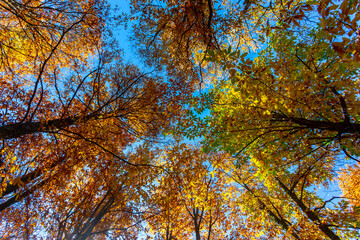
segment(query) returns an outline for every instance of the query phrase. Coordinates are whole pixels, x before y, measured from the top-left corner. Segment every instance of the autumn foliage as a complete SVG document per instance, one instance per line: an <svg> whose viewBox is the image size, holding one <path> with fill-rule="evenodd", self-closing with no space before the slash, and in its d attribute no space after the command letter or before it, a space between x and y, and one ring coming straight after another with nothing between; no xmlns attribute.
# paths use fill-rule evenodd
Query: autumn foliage
<svg viewBox="0 0 360 240"><path fill-rule="evenodd" d="M197 239L355 239L360 236L359 155L360 113L359 96L360 40L359 36L360 4L357 0L285 1L221 1L213 0L159 1L131 0L129 13L116 12L107 1L5 0L0 2L0 140L0 239ZM115 35L121 26L127 26L139 66L127 60Z"/></svg>

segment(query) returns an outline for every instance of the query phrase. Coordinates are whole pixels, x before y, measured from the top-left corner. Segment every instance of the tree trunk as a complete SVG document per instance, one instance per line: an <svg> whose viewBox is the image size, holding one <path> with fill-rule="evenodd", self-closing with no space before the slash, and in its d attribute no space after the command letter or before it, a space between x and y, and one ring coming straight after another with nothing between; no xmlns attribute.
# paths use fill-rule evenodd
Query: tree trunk
<svg viewBox="0 0 360 240"><path fill-rule="evenodd" d="M276 113L273 120L278 121L286 121L291 122L310 129L315 129L331 131L341 133L360 134L360 124L356 123L346 122L334 122L328 121L314 120L310 120L303 118L295 118L282 115L277 115Z"/></svg>
<svg viewBox="0 0 360 240"><path fill-rule="evenodd" d="M254 196L260 205L260 209L264 209L275 221L278 224L286 231L288 231L291 225L289 224L287 220L282 217L281 215L279 216L277 215L267 207L265 203L257 196L255 194L249 187L247 184L241 184L242 186ZM291 231L291 235L296 239L299 240L301 239L295 232Z"/></svg>
<svg viewBox="0 0 360 240"><path fill-rule="evenodd" d="M340 238L325 224L321 222L321 220L317 214L313 211L306 207L303 201L299 198L298 198L296 194L288 188L285 185L279 178L276 178L280 186L290 197L306 215L311 221L315 223L323 233L331 239L334 240L340 240Z"/></svg>
<svg viewBox="0 0 360 240"><path fill-rule="evenodd" d="M101 115L97 114L90 114L82 117L78 117L74 116L65 118L56 119L45 121L19 123L9 124L4 126L0 126L0 140L11 139L20 137L24 135L43 132L47 132L56 130L60 130L64 128L75 124L79 122L85 122L91 119L96 119Z"/></svg>

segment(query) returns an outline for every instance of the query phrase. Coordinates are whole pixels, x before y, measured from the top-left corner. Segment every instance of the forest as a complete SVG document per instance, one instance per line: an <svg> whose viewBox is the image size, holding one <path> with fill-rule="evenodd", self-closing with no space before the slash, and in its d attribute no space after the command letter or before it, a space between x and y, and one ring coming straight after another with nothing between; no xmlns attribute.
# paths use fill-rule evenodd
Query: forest
<svg viewBox="0 0 360 240"><path fill-rule="evenodd" d="M154 0L0 0L0 239L103 240L107 239L180 240L261 240L270 239L321 240L360 239L360 0ZM125 47L118 35L125 35L130 47Z"/></svg>

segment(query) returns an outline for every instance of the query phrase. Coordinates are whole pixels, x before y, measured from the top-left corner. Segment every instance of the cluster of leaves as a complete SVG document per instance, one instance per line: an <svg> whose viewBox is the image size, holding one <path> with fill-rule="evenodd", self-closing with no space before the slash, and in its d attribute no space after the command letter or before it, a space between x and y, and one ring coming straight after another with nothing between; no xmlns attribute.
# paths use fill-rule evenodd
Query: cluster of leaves
<svg viewBox="0 0 360 240"><path fill-rule="evenodd" d="M340 173L344 195L336 195L329 199L323 198L321 193L316 193L316 188L326 189L331 181L338 185L338 172L344 163L344 157L350 162L359 161L359 88L359 38L358 25L360 4L356 1L343 1L339 4L329 1L312 2L290 1L280 3L272 2L269 8L264 7L263 11L272 11L273 18L269 20L264 28L265 37L259 38L262 49L250 56L240 50L234 50L230 47L220 51L210 51L207 60L220 65L227 77L218 80L205 96L194 98L194 102L202 101L206 107L195 107L196 112L208 108L211 114L205 119L197 118L198 114L189 113L189 122L182 124L182 130L190 128L188 135L195 133L205 137L204 143L208 150L224 150L234 155L238 160L236 168L242 172L254 174L246 178L237 179L246 189L242 197L251 197L258 207L260 206L267 217L271 217L291 237L297 239L345 239L359 236L357 198L356 193L358 188L356 171L357 165ZM344 198L338 206L335 201L340 198ZM352 202L353 206L349 205L347 201ZM257 212L252 208L251 213Z"/></svg>
<svg viewBox="0 0 360 240"><path fill-rule="evenodd" d="M3 239L17 238L24 239L45 237L56 239L116 238L121 237L136 238L141 214L140 206L142 191L133 191L146 185L148 176L143 177L140 168L149 166L149 162L137 157L137 154L128 150L131 145L140 139L153 141L182 114L181 100L191 94L191 87L186 88L180 80L167 79L140 71L138 67L124 63L121 50L115 40L111 38L112 24L108 4L104 1L36 1L11 1L1 1L0 37L1 41L1 79L0 90L2 97L0 108L0 135L1 141L0 178L0 234ZM134 182L134 177L140 181Z"/></svg>
<svg viewBox="0 0 360 240"><path fill-rule="evenodd" d="M360 5L358 0L330 1L275 0L270 2L261 0L229 1L205 0L168 1L132 0L130 15L120 18L111 16L109 6L105 1L39 0L5 0L0 3L1 72L0 77L0 137L1 141L0 164L0 235L5 239L28 239L45 237L55 239L167 239L351 239L360 236L359 192L359 163L360 105L359 101L360 35L359 29ZM125 24L134 19L132 40L141 57L152 71L146 74L135 65L124 63L122 52L113 36L114 26ZM191 145L183 137L203 142ZM195 88L208 85L194 94ZM326 192L339 189L329 197Z"/></svg>
<svg viewBox="0 0 360 240"><path fill-rule="evenodd" d="M233 207L235 206L234 199L230 197L234 190L230 180L223 169L217 166L224 166L229 159L228 155L222 152L205 154L197 147L178 142L173 145L158 153L158 157L155 158L159 166L156 176L156 181L151 190L151 196L148 201L158 213L148 221L150 232L155 233L156 239L190 239L192 235L195 235L195 239L232 239L229 235L230 231L239 230L234 227L241 223L240 214L234 211Z"/></svg>

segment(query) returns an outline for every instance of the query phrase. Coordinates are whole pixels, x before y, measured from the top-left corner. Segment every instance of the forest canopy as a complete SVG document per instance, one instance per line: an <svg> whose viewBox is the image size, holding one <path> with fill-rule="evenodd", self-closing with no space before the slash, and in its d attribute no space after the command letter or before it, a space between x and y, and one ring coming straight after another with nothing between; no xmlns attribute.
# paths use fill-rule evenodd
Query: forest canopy
<svg viewBox="0 0 360 240"><path fill-rule="evenodd" d="M279 0L272 1L251 0L237 1L198 0L173 1L133 0L125 4L131 9L123 13L116 5L125 3L85 0L0 0L0 122L0 235L2 239L137 239L179 240L184 239L208 240L219 239L355 239L360 237L360 25L360 3L356 0L330 1ZM116 35L128 33L132 59L128 59Z"/></svg>

